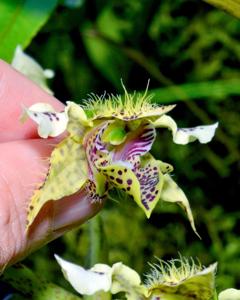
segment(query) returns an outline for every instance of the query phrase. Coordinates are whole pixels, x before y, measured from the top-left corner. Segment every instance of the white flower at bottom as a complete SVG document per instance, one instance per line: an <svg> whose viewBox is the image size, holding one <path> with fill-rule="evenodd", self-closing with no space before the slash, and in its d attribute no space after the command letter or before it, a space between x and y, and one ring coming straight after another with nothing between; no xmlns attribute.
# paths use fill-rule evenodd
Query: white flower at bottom
<svg viewBox="0 0 240 300"><path fill-rule="evenodd" d="M88 270L66 261L55 255L56 258L62 269L64 276L77 291L83 295L97 295L98 292L109 292L113 295L123 291L127 300L194 300L211 300L214 294L215 282L216 263L211 265L205 269L200 263L196 264L193 260L189 260L183 257L179 259L173 259L167 262L159 260L157 264L152 265L152 270L147 276L146 284L142 284L140 277L137 272L120 262L115 264L111 267L104 264L96 264L92 269ZM219 300L229 300L230 298L221 298ZM232 298L230 300L239 300L239 298Z"/></svg>
<svg viewBox="0 0 240 300"><path fill-rule="evenodd" d="M219 294L219 300L240 300L240 290L235 290L237 289L229 288L231 289L227 289L223 291Z"/></svg>
<svg viewBox="0 0 240 300"><path fill-rule="evenodd" d="M145 299L144 295L146 291L145 287L141 285L141 281L140 277L137 272L126 266L120 262L116 263L111 267L105 264L98 264L94 265L91 269L87 270L75 264L69 262L55 255L55 257L60 266L65 277L77 292L83 295L93 295L98 292L104 291L105 292L111 292L111 294L115 294L121 292L125 292L128 300L138 300Z"/></svg>

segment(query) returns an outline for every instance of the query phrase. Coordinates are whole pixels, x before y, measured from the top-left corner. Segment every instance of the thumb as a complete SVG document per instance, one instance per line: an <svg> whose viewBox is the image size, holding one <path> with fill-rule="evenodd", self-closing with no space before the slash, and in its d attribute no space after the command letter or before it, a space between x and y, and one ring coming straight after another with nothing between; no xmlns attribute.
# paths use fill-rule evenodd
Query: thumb
<svg viewBox="0 0 240 300"><path fill-rule="evenodd" d="M101 208L103 204L95 203L91 203L85 190L83 190L76 194L57 201L50 201L45 205L36 219L29 233L26 232L26 228L27 208L32 194L37 184L43 181L47 172L48 164L46 158L50 156L54 143L59 142L55 139L47 140L32 140L16 141L0 144L0 155L2 158L0 164L0 270L9 265L21 259L26 255L62 234L67 230L79 225L97 213Z"/></svg>

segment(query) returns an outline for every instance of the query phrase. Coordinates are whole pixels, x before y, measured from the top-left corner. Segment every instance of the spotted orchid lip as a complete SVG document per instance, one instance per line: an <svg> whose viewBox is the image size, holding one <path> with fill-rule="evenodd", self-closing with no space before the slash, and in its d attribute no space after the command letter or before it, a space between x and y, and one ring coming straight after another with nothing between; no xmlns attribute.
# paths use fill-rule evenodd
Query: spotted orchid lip
<svg viewBox="0 0 240 300"><path fill-rule="evenodd" d="M98 169L107 179L112 185L126 193L135 200L138 205L143 209L148 218L160 197L161 191L163 184L162 175L160 168L159 163L151 159L149 160L148 164L141 166L140 156L144 156L151 148L156 136L155 129L149 122L146 122L140 125L135 131L129 133L124 142L120 145L115 147L110 156L110 158L107 164L105 159L98 161Z"/></svg>

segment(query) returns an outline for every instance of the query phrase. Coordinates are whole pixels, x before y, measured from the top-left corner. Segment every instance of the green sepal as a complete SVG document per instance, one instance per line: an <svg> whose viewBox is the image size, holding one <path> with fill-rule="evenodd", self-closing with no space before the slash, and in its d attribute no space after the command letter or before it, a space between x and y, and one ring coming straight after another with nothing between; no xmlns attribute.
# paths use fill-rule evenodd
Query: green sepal
<svg viewBox="0 0 240 300"><path fill-rule="evenodd" d="M68 137L59 144L56 147L53 151L50 158L50 165L48 174L44 182L40 188L36 190L30 202L28 210L27 221L27 228L31 225L41 209L44 205L44 204L50 200L58 200L62 198L73 194L80 190L80 189L88 179L88 166L86 158L85 151L82 145L74 141L71 137Z"/></svg>
<svg viewBox="0 0 240 300"><path fill-rule="evenodd" d="M178 186L169 174L165 174L164 177L164 183L162 191L161 200L168 202L175 203L179 204L183 209L186 213L189 221L193 230L200 239L202 239L201 238L197 232L195 225L194 220L190 206L189 202L185 194L182 189Z"/></svg>

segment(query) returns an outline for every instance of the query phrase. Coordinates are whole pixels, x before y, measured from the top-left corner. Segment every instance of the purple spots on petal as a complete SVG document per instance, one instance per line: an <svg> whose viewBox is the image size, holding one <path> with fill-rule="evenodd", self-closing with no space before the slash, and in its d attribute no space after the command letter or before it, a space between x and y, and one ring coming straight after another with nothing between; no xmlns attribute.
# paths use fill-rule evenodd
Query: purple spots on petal
<svg viewBox="0 0 240 300"><path fill-rule="evenodd" d="M112 180L116 179L112 176L110 176L110 179Z"/></svg>
<svg viewBox="0 0 240 300"><path fill-rule="evenodd" d="M131 185L132 183L132 179L128 179L127 182L128 185Z"/></svg>
<svg viewBox="0 0 240 300"><path fill-rule="evenodd" d="M119 175L122 175L122 171L120 169L118 172Z"/></svg>
<svg viewBox="0 0 240 300"><path fill-rule="evenodd" d="M154 200L155 198L155 196L151 196L149 200L150 202Z"/></svg>
<svg viewBox="0 0 240 300"><path fill-rule="evenodd" d="M146 200L144 198L142 201L143 206L148 210L149 210L149 207Z"/></svg>
<svg viewBox="0 0 240 300"><path fill-rule="evenodd" d="M131 188L129 187L127 187L127 191L130 191Z"/></svg>
<svg viewBox="0 0 240 300"><path fill-rule="evenodd" d="M120 184L124 183L123 182L123 180L119 178L116 178L116 182Z"/></svg>

